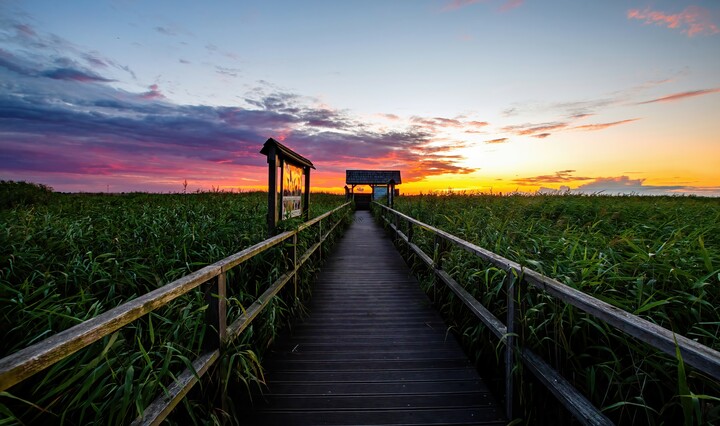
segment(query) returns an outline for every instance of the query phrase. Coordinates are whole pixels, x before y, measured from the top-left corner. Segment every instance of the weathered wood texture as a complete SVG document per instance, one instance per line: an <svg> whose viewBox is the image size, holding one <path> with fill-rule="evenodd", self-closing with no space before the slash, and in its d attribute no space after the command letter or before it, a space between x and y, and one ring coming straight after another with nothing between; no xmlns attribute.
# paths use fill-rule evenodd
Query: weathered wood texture
<svg viewBox="0 0 720 426"><path fill-rule="evenodd" d="M500 408L440 318L433 310L399 254L368 212L355 212L355 221L329 258L315 285L310 317L277 343L266 362L269 391L256 405L250 424L444 424L505 424Z"/></svg>

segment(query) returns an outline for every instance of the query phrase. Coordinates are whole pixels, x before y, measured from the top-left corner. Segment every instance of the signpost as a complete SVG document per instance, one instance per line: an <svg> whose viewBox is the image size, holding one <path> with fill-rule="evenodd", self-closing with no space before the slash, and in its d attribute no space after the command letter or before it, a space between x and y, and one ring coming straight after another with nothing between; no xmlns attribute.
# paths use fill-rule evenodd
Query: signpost
<svg viewBox="0 0 720 426"><path fill-rule="evenodd" d="M305 220L309 220L309 216L310 169L315 169L314 165L308 160L270 137L259 152L267 156L268 168L268 235L275 236L277 225L281 220L302 216Z"/></svg>

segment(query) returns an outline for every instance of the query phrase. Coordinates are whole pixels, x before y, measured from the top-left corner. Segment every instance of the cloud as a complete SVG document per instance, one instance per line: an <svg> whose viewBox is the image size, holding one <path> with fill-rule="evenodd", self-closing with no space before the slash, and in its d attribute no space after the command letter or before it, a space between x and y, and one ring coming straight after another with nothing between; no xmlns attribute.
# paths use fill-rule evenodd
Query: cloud
<svg viewBox="0 0 720 426"><path fill-rule="evenodd" d="M145 99L164 99L165 97L159 90L159 86L156 84L152 84L154 85L149 86L149 91L146 92L141 94L140 96Z"/></svg>
<svg viewBox="0 0 720 426"><path fill-rule="evenodd" d="M486 2L488 0L452 0L443 7L442 11L450 11L455 10L474 4Z"/></svg>
<svg viewBox="0 0 720 426"><path fill-rule="evenodd" d="M639 104L646 104L660 102L670 102L682 100L688 98L710 94L720 92L720 88L713 88L711 89L704 89L677 93L659 98L654 99L638 103Z"/></svg>
<svg viewBox="0 0 720 426"><path fill-rule="evenodd" d="M660 11L655 11L648 8L642 10L636 9L632 9L627 12L627 18L642 21L646 24L653 24L663 26L672 29L680 29L682 33L686 34L690 37L701 34L710 35L720 33L720 28L712 20L711 13L707 10L697 6L688 6L682 12L675 14L671 14Z"/></svg>
<svg viewBox="0 0 720 426"><path fill-rule="evenodd" d="M551 175L543 175L514 179L513 182L520 185L531 186L553 183L560 183L591 180L594 178L590 177L574 176L575 170L561 170L563 171L558 171Z"/></svg>
<svg viewBox="0 0 720 426"><path fill-rule="evenodd" d="M451 152L463 144L453 140L436 139L435 129L485 125L482 121L468 122L440 117L427 119L434 129L399 121L394 129L376 129L345 112L320 104L316 100L288 92L258 88L246 96L247 107L231 106L177 105L167 101L158 85L152 84L144 93L131 93L105 84L107 78L84 71L48 73L33 71L42 68L42 60L19 58L0 50L0 81L9 82L0 95L0 173L50 184L60 190L88 190L92 184L105 186L105 181L125 190L159 190L178 187L185 178L199 185L207 181L206 188L220 180L233 178L237 186L242 179L263 180L264 158L258 154L260 145L269 137L277 137L309 158L324 171L352 167L390 167L402 170L405 181L420 180L428 176L449 173L470 173L478 169L458 165L464 158ZM321 177L330 185L340 185L331 177ZM71 59L62 65L73 65Z"/></svg>
<svg viewBox="0 0 720 426"><path fill-rule="evenodd" d="M239 74L242 70L238 68L226 67L221 66L217 66L215 67L216 73L230 77L238 77Z"/></svg>
<svg viewBox="0 0 720 426"><path fill-rule="evenodd" d="M541 194L561 194L565 193L588 194L627 195L631 194L644 195L674 195L689 194L709 196L720 196L720 187L701 187L685 185L648 185L645 178L632 179L626 175L613 177L598 177L574 176L575 170L562 170L550 175L543 175L516 179L512 180L516 184L524 186L540 186L536 193ZM587 181L572 189L571 184L580 181ZM549 184L562 184L555 188L543 186Z"/></svg>
<svg viewBox="0 0 720 426"><path fill-rule="evenodd" d="M537 135L567 128L570 123L564 122L547 122L547 123L515 125L507 126L502 128L503 131L513 133L522 136L537 136Z"/></svg>
<svg viewBox="0 0 720 426"><path fill-rule="evenodd" d="M500 11L503 12L511 10L516 8L520 6L524 3L524 0L506 0L506 2L500 7Z"/></svg>
<svg viewBox="0 0 720 426"><path fill-rule="evenodd" d="M500 144L507 143L509 140L509 138L498 138L494 139L485 141L486 144Z"/></svg>
<svg viewBox="0 0 720 426"><path fill-rule="evenodd" d="M59 68L51 70L45 71L40 75L53 79L83 82L111 82L115 80L105 78L89 71L84 71L79 69L67 68Z"/></svg>
<svg viewBox="0 0 720 426"><path fill-rule="evenodd" d="M482 3L486 3L490 0L451 0L441 9L444 11L452 11L475 4ZM524 0L505 0L498 10L501 12L505 12L516 8L520 6L524 3Z"/></svg>
<svg viewBox="0 0 720 426"><path fill-rule="evenodd" d="M629 119L618 121L606 123L589 124L572 127L571 130L589 131L593 131L602 130L611 127L633 122L639 120L639 118L632 118L634 119Z"/></svg>
<svg viewBox="0 0 720 426"><path fill-rule="evenodd" d="M608 194L636 194L657 195L680 192L688 187L681 185L644 185L645 179L631 179L627 176L620 176L618 177L604 177L596 178L591 182L579 186L572 192L581 193L590 193L597 194L601 193Z"/></svg>

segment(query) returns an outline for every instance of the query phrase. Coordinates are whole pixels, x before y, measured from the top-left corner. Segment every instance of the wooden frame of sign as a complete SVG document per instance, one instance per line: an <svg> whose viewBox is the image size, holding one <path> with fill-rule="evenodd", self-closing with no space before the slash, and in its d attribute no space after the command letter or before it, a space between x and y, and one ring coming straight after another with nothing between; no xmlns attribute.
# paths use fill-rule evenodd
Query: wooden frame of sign
<svg viewBox="0 0 720 426"><path fill-rule="evenodd" d="M316 169L311 161L293 151L272 138L268 138L260 152L267 156L268 170L268 236L274 236L279 222L286 219L302 216L304 220L309 220L310 169Z"/></svg>

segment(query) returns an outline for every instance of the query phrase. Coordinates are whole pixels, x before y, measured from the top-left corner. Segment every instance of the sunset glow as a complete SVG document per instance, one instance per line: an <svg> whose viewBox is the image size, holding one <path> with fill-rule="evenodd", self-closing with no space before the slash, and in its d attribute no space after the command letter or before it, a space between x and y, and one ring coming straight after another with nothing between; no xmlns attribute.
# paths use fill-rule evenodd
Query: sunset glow
<svg viewBox="0 0 720 426"><path fill-rule="evenodd" d="M591 193L688 194L720 196L720 4L714 1L526 2L519 0L463 0L303 2L250 1L213 3L162 1L143 3L110 1L57 3L44 0L0 3L0 179L45 183L59 191L116 192L181 192L186 179L189 190L265 190L267 175L265 157L258 152L267 138L273 137L310 159L318 169L312 173L313 190L342 192L346 169L401 169L401 192L462 191L491 193L568 191Z"/></svg>

